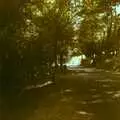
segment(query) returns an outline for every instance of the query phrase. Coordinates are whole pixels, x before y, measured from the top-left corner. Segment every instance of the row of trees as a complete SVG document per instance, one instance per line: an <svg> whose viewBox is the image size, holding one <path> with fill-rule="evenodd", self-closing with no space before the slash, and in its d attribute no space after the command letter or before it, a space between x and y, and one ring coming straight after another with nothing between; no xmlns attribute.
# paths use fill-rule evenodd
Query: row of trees
<svg viewBox="0 0 120 120"><path fill-rule="evenodd" d="M36 0L32 1L29 1L25 2L19 1L19 5L15 3L15 8L11 7L7 10L6 11L6 7L1 10L2 15L0 31L0 50L1 54L0 61L0 67L1 87L3 92L13 90L17 87L23 87L27 85L34 84L35 84L42 79L43 80L46 75L50 74L53 63L57 66L58 57L59 57L61 65L62 65L63 59L63 55L66 54L67 47L71 42L73 35L73 28L69 12L70 11L67 5L63 2L64 3L59 3L55 1L54 2L46 0L41 1L37 1Z"/></svg>
<svg viewBox="0 0 120 120"><path fill-rule="evenodd" d="M106 1L102 0L50 0L27 0L25 1L21 0L17 0L7 4L6 1L0 2L2 6L0 10L2 16L0 22L0 75L2 86L3 91L20 86L24 87L28 84L34 84L42 78L51 72L51 67L53 64L57 66L59 57L59 62L62 67L63 61L63 56L67 54L67 47L72 46L73 48L74 40L76 39L77 47L79 46L80 50L89 57L91 58L95 55L99 56L99 62L101 55L103 58L103 55L109 57L108 53L112 52L117 56L119 52L119 48L120 42L119 43L120 35L120 17L116 9L117 3L119 6L119 1L107 0Z"/></svg>
<svg viewBox="0 0 120 120"><path fill-rule="evenodd" d="M78 40L82 49L83 52L88 56L92 58L95 54L96 56L97 62L103 64L104 60L108 58L113 58L113 56L116 56L119 54L120 38L120 13L118 8L120 7L120 1L118 0L86 0L82 2L84 3L79 3L79 1L77 2L80 7L81 4L81 8L79 13L78 14L79 18L81 19L79 23L77 24L78 28L76 31L76 35L78 36ZM116 58L118 57L114 57Z"/></svg>

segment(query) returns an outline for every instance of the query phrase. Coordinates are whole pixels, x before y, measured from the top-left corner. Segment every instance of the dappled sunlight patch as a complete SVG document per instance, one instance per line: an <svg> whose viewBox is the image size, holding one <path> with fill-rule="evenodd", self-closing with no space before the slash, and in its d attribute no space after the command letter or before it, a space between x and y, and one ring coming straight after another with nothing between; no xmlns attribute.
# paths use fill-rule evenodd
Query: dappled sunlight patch
<svg viewBox="0 0 120 120"><path fill-rule="evenodd" d="M71 95L69 94L73 92L73 90L71 89L63 89L60 91L61 97L60 101L63 102L72 102L70 101L74 99L70 96L67 95Z"/></svg>
<svg viewBox="0 0 120 120"><path fill-rule="evenodd" d="M72 113L74 112L74 108L71 104L67 105L69 104L63 104L62 102L58 101L57 102L57 103L53 105L48 107L49 106L43 106L41 105L38 110L40 112L35 113L33 117L28 120L71 120L71 119L73 115Z"/></svg>
<svg viewBox="0 0 120 120"><path fill-rule="evenodd" d="M120 75L120 72L114 72L111 74L116 75Z"/></svg>
<svg viewBox="0 0 120 120"><path fill-rule="evenodd" d="M115 98L120 98L120 91L116 91L113 95L112 98L117 99Z"/></svg>
<svg viewBox="0 0 120 120"><path fill-rule="evenodd" d="M80 111L76 111L76 114L83 115L93 115L93 113L89 113L85 111L81 110Z"/></svg>
<svg viewBox="0 0 120 120"><path fill-rule="evenodd" d="M62 94L71 93L74 91L71 89L61 89L60 93Z"/></svg>
<svg viewBox="0 0 120 120"><path fill-rule="evenodd" d="M99 103L101 103L105 101L102 99L95 99L97 100L92 100L90 103L94 104Z"/></svg>
<svg viewBox="0 0 120 120"><path fill-rule="evenodd" d="M83 115L87 115L88 113L85 111L76 111L77 114Z"/></svg>
<svg viewBox="0 0 120 120"><path fill-rule="evenodd" d="M110 83L119 83L120 81L119 80L111 79L99 79L101 80L96 80L96 82L97 82ZM109 85L107 86L108 85L103 85L103 87L109 87Z"/></svg>
<svg viewBox="0 0 120 120"><path fill-rule="evenodd" d="M94 114L93 113L89 113L83 110L77 110L79 111L75 111L75 116L74 114L73 120L91 120L92 119Z"/></svg>
<svg viewBox="0 0 120 120"><path fill-rule="evenodd" d="M111 102L112 101L116 99L120 98L120 91L106 91L105 93L110 96L109 97L107 100Z"/></svg>
<svg viewBox="0 0 120 120"><path fill-rule="evenodd" d="M88 103L85 101L77 101L78 104L86 105Z"/></svg>
<svg viewBox="0 0 120 120"><path fill-rule="evenodd" d="M63 99L62 97L60 101L63 102L72 102L70 101L74 98L70 97L63 97Z"/></svg>
<svg viewBox="0 0 120 120"><path fill-rule="evenodd" d="M95 92L97 90L95 89L90 89L91 92Z"/></svg>
<svg viewBox="0 0 120 120"><path fill-rule="evenodd" d="M70 88L67 89L63 89L60 91L61 97L60 101L63 102L71 102L71 100L73 100L72 96L67 96L71 94L69 93L72 93L74 91Z"/></svg>
<svg viewBox="0 0 120 120"><path fill-rule="evenodd" d="M72 93L72 89L65 89L64 92L70 93L71 91Z"/></svg>
<svg viewBox="0 0 120 120"><path fill-rule="evenodd" d="M94 68L85 68L85 72L95 72L96 69Z"/></svg>
<svg viewBox="0 0 120 120"><path fill-rule="evenodd" d="M29 90L35 88L40 88L44 87L53 83L52 81L48 81L44 83L39 85L33 85L25 87L24 89Z"/></svg>
<svg viewBox="0 0 120 120"><path fill-rule="evenodd" d="M109 79L105 79L101 80L96 80L96 82L113 82L115 80Z"/></svg>
<svg viewBox="0 0 120 120"><path fill-rule="evenodd" d="M107 84L108 85L104 84L103 83L102 87L107 88L111 86Z"/></svg>
<svg viewBox="0 0 120 120"><path fill-rule="evenodd" d="M110 95L114 93L114 91L105 91L106 94Z"/></svg>
<svg viewBox="0 0 120 120"><path fill-rule="evenodd" d="M18 94L19 98L25 90L29 90L38 88L42 88L49 85L53 84L53 81L48 81L42 84L34 85L29 85L22 89L20 93Z"/></svg>
<svg viewBox="0 0 120 120"><path fill-rule="evenodd" d="M95 94L97 95L92 95L92 98L98 98L102 96L99 94Z"/></svg>

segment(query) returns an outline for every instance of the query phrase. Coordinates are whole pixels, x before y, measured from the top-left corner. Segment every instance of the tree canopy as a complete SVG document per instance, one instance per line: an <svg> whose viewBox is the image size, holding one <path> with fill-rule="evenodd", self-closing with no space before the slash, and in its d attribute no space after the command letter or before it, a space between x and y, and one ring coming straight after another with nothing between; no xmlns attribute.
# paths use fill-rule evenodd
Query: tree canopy
<svg viewBox="0 0 120 120"><path fill-rule="evenodd" d="M54 62L56 68L59 63L61 67L67 58L68 52L69 47L73 48L76 47L80 50L87 56L91 58L96 54L100 58L105 53L104 57L110 57L110 54L114 54L116 57L119 56L120 48L119 50L120 42L120 14L119 10L120 2L119 0L66 0L18 0L9 2L5 0L1 0L0 3L0 11L1 15L0 24L0 55L1 53L0 62L0 75L3 88L8 89L8 86L14 88L17 86L22 87L28 84L36 84L40 80L47 74L51 74L52 66Z"/></svg>

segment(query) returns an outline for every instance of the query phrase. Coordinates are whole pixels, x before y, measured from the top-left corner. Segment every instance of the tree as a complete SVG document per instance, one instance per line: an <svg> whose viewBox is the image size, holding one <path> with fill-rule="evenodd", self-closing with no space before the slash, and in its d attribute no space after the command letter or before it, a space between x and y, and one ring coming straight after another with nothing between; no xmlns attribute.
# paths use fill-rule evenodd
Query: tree
<svg viewBox="0 0 120 120"><path fill-rule="evenodd" d="M15 9L10 8L10 10L6 10L6 12L4 8L2 12L7 13L2 15L4 19L0 22L2 26L0 29L0 45L1 56L0 61L1 69L0 67L2 87L3 91L10 92L11 89L12 93L16 87L20 87L21 88L27 86L25 85L35 84L40 80L44 81L43 79L48 75L46 74L51 74L51 66L54 61L57 65L57 57L59 56L61 65L62 67L63 61L63 56L66 54L67 48L71 41L73 36L73 31L72 22L70 18L71 17L69 13L70 11L67 5L61 7L55 2L50 3L44 0L43 2L41 1L28 1L24 3L23 2L20 6L16 5ZM13 11L15 10L16 12Z"/></svg>
<svg viewBox="0 0 120 120"><path fill-rule="evenodd" d="M18 64L19 60L19 57L17 49L16 44L17 39L20 39L15 35L17 35L16 32L20 27L23 21L22 20L21 12L20 12L18 7L16 6L19 4L14 4L14 7L11 3L7 9L7 4L3 4L3 5L0 11L1 15L0 26L0 55L1 53L0 60L0 67L1 65L0 74L0 79L2 92L4 93L12 91L15 86L17 83L15 72L17 73ZM2 2L5 3L6 1ZM22 3L21 6L22 8Z"/></svg>

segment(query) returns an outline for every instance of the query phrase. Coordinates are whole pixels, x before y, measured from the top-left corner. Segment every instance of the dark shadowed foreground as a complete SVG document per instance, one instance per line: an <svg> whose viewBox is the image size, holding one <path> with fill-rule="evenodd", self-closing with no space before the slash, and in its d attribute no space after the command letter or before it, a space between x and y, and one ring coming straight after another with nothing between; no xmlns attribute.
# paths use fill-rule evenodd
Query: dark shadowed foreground
<svg viewBox="0 0 120 120"><path fill-rule="evenodd" d="M54 84L47 86L43 88L35 88L31 90L27 90L20 96L14 100L7 100L10 102L3 102L2 105L2 120L120 120L120 74L103 71L101 71L93 69L86 69L86 71L82 71L82 72L78 69L79 70L74 70L74 72L68 73L65 75L60 75L57 77L56 84Z"/></svg>

